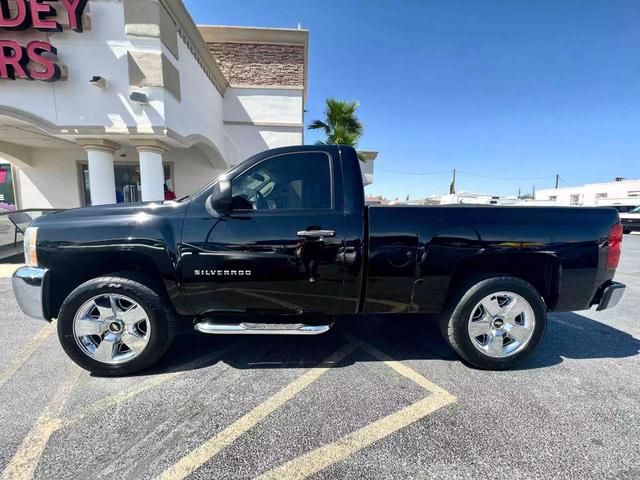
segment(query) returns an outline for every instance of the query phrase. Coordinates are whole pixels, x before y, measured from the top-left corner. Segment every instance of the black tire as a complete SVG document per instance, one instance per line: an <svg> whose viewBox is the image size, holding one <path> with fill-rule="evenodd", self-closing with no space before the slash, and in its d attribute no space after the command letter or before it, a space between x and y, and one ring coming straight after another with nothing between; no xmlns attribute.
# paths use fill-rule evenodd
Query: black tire
<svg viewBox="0 0 640 480"><path fill-rule="evenodd" d="M472 280L459 289L449 302L449 306L441 316L440 327L445 338L449 344L466 362L481 369L500 370L511 368L523 362L533 354L539 345L545 333L547 322L546 307L544 301L536 289L529 283L516 277L498 275ZM507 357L497 358L487 355L474 346L468 331L468 323L473 310L480 301L490 294L503 291L516 293L525 299L533 310L535 323L531 337L521 350Z"/></svg>
<svg viewBox="0 0 640 480"><path fill-rule="evenodd" d="M82 284L72 291L65 300L59 313L57 327L59 339L65 352L76 364L92 373L102 376L119 376L132 374L147 368L157 361L170 346L175 335L175 315L166 296L151 276L134 272L118 272L109 276L94 278ZM130 298L136 302L145 310L151 327L148 342L139 355L123 363L115 364L107 364L92 358L80 348L76 341L73 331L74 317L83 304L96 295L108 293L116 293Z"/></svg>
<svg viewBox="0 0 640 480"><path fill-rule="evenodd" d="M630 234L632 232L631 228L623 228L623 234Z"/></svg>

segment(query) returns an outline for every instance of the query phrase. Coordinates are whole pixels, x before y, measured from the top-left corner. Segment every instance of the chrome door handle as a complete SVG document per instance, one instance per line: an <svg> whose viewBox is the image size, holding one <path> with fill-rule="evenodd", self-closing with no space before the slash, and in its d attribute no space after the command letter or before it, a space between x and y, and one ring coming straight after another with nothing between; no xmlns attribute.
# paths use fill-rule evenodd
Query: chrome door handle
<svg viewBox="0 0 640 480"><path fill-rule="evenodd" d="M324 237L335 237L335 231L331 230L303 230L297 232L297 236L301 237L310 238L316 238L321 239Z"/></svg>

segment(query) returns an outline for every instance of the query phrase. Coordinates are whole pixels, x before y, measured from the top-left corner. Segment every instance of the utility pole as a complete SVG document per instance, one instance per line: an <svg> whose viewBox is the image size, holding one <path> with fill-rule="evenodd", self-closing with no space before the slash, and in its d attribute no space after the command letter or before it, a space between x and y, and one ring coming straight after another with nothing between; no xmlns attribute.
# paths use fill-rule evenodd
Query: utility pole
<svg viewBox="0 0 640 480"><path fill-rule="evenodd" d="M558 189L559 187L559 174L556 174L555 179L555 189Z"/></svg>
<svg viewBox="0 0 640 480"><path fill-rule="evenodd" d="M532 195L532 199L535 199L535 185L533 186Z"/></svg>
<svg viewBox="0 0 640 480"><path fill-rule="evenodd" d="M452 180L450 185L449 194L456 194L455 189L456 173L456 169L453 169L452 176Z"/></svg>
<svg viewBox="0 0 640 480"><path fill-rule="evenodd" d="M518 193L517 198L520 199L521 197L521 189L519 186L518 191Z"/></svg>

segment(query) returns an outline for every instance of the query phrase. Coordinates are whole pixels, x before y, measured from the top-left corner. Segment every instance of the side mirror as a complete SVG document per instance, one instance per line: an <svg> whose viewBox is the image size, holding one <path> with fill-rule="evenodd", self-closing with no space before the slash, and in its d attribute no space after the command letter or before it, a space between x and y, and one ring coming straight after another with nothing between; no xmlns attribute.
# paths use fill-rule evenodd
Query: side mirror
<svg viewBox="0 0 640 480"><path fill-rule="evenodd" d="M226 216L230 212L232 200L231 184L228 179L220 179L214 187L212 194L207 199L205 203L206 210L210 215L218 217Z"/></svg>

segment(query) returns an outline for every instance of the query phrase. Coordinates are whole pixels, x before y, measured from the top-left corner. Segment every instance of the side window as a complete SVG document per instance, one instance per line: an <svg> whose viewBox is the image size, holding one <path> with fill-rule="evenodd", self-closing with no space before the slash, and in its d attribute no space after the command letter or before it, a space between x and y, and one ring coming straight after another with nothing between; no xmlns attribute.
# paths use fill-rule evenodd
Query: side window
<svg viewBox="0 0 640 480"><path fill-rule="evenodd" d="M264 160L234 179L232 183L232 210L238 210L289 210L328 209L332 207L330 157L322 152L301 152L274 156Z"/></svg>

